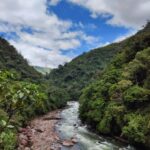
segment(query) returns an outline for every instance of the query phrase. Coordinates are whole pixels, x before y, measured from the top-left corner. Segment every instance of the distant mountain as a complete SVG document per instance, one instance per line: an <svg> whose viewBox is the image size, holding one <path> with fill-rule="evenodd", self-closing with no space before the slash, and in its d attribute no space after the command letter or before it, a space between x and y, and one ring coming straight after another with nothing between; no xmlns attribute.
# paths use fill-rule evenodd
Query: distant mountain
<svg viewBox="0 0 150 150"><path fill-rule="evenodd" d="M45 74L43 75L50 73L52 69L47 67L34 66L35 69L42 74Z"/></svg>
<svg viewBox="0 0 150 150"><path fill-rule="evenodd" d="M4 69L13 70L17 71L21 76L23 78L31 78L35 80L36 79L42 78L41 77L42 75L38 72L31 66L30 67L26 59L24 59L22 55L17 52L17 50L4 39L0 37L0 70Z"/></svg>

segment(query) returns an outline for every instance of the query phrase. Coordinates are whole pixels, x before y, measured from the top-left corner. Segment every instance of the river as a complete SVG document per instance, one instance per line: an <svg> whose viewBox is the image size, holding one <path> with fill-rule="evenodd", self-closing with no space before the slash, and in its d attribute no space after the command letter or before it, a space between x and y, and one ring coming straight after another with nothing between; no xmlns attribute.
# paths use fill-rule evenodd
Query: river
<svg viewBox="0 0 150 150"><path fill-rule="evenodd" d="M87 129L86 126L82 126L81 123L81 122L78 116L79 103L77 102L68 102L68 107L61 112L61 114L60 114L62 119L60 120L56 126L56 129L61 139L69 139L73 137L77 138L78 142L77 144L70 148L64 147L61 148L61 150L134 150L136 149L129 145L124 145L123 143L117 142L115 140L102 137L95 134Z"/></svg>

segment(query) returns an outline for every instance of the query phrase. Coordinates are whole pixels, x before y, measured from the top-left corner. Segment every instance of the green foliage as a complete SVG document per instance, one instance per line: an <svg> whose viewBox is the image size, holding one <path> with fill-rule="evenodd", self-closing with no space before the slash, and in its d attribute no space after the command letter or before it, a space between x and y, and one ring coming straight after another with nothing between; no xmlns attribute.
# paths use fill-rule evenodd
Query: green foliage
<svg viewBox="0 0 150 150"><path fill-rule="evenodd" d="M123 95L123 98L126 105L131 107L132 108L133 108L139 104L138 106L141 106L139 105L145 102L150 102L150 90L140 87L136 85L134 86L133 86L126 90Z"/></svg>
<svg viewBox="0 0 150 150"><path fill-rule="evenodd" d="M17 141L16 133L11 130L8 130L8 129L0 133L0 149L7 150L11 150L16 149L16 145Z"/></svg>
<svg viewBox="0 0 150 150"><path fill-rule="evenodd" d="M80 117L84 123L87 123L96 129L100 133L106 134L117 135L127 139L133 143L137 143L142 144L150 148L150 141L148 140L150 136L149 128L149 124L150 110L149 112L150 104L150 22L144 29L140 31L134 36L123 41L124 42L119 43L122 47L122 51L117 54L111 63L104 71L94 83L90 84L82 91L82 95L80 97Z"/></svg>
<svg viewBox="0 0 150 150"><path fill-rule="evenodd" d="M109 103L106 107L102 108L104 109L104 112L102 118L99 123L98 126L97 130L101 133L106 134L115 133L117 134L119 132L122 125L122 116L125 112L125 107L122 105L115 102L109 102Z"/></svg>
<svg viewBox="0 0 150 150"><path fill-rule="evenodd" d="M8 117L7 114L4 110L0 109L0 121L5 120L7 120ZM0 124L1 126L1 121Z"/></svg>
<svg viewBox="0 0 150 150"><path fill-rule="evenodd" d="M62 108L62 107L66 106L67 102L68 98L69 99L68 95L65 90L55 87L50 87L50 90L48 90L48 96L51 101L50 101L52 105L52 109L58 108Z"/></svg>
<svg viewBox="0 0 150 150"><path fill-rule="evenodd" d="M111 115L105 115L105 116L100 122L98 126L98 131L101 133L105 134L109 134L111 131L111 127L110 129L111 123L111 119L112 121Z"/></svg>
<svg viewBox="0 0 150 150"><path fill-rule="evenodd" d="M17 75L11 72L7 71L1 71L0 74L0 140L1 144L0 149L4 149L8 150L15 149L12 147L16 146L16 128L17 128L22 125L27 123L29 120L37 115L40 115L57 108L61 108L65 106L68 98L64 91L52 86L47 90L47 86L45 87L41 85L41 86L38 85L33 83L22 81L18 81L17 76Z"/></svg>
<svg viewBox="0 0 150 150"><path fill-rule="evenodd" d="M118 84L113 84L109 89L110 100L116 101L120 102L118 101L122 101L122 95L123 97L122 91L126 90L128 88L132 85L132 82L129 80L122 80L117 83Z"/></svg>
<svg viewBox="0 0 150 150"><path fill-rule="evenodd" d="M148 121L141 115L131 114L129 114L125 116L126 121L128 122L127 125L126 124L123 128L123 132L122 132L124 136L128 138L129 140L141 143L145 143L146 137L146 135L148 131L145 123Z"/></svg>
<svg viewBox="0 0 150 150"><path fill-rule="evenodd" d="M2 72L0 75L4 80L0 82L1 87L0 88L1 92L0 107L4 109L8 114L9 118L10 117L15 113L16 113L26 112L27 116L32 116L32 111L36 111L32 108L38 107L35 105L42 102L40 101L44 101L42 95L38 86L34 84L30 83L22 82L13 80L10 78L8 77L10 76L15 78L13 74L6 72ZM4 77L6 77L6 79L3 78ZM40 109L42 108L40 107L39 107ZM46 97L45 98L46 100Z"/></svg>
<svg viewBox="0 0 150 150"><path fill-rule="evenodd" d="M33 67L29 66L27 60L22 57L22 55L17 52L17 50L4 39L0 37L0 70L4 70L5 69L15 71L20 74L22 80L23 79L29 79L33 81L37 82L38 79L39 81L41 77L42 79L42 75L36 71Z"/></svg>
<svg viewBox="0 0 150 150"><path fill-rule="evenodd" d="M94 81L102 72L102 71L110 61L113 57L118 51L121 51L121 45L119 44L111 44L111 45L104 47L92 50L92 51L85 53L74 59L69 63L67 63L63 66L59 65L58 69L53 69L50 73L48 78L50 81L50 83L52 83L56 86L63 88L68 92L70 96L70 100L78 100L80 95L81 95L81 90L85 87L90 83Z"/></svg>

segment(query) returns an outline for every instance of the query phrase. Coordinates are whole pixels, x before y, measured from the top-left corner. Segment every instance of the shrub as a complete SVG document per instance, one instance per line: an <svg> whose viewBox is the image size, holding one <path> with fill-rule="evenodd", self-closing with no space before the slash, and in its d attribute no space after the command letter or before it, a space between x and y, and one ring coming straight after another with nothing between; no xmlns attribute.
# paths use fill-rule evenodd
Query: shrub
<svg viewBox="0 0 150 150"><path fill-rule="evenodd" d="M150 99L149 100L150 96L150 91L141 87L137 86L139 85L134 85L136 86L133 86L126 90L123 94L124 103L128 106L131 107L133 107L141 103L148 102Z"/></svg>
<svg viewBox="0 0 150 150"><path fill-rule="evenodd" d="M127 125L123 127L122 131L123 135L131 141L137 142L140 143L145 143L146 136L147 130L147 126L146 128L147 124L145 118L141 115L132 114L128 114L125 118L126 118L127 124Z"/></svg>
<svg viewBox="0 0 150 150"><path fill-rule="evenodd" d="M132 84L133 83L129 80L122 80L117 83L112 85L109 89L110 100L117 101L121 102L122 100L123 91L130 87Z"/></svg>
<svg viewBox="0 0 150 150"><path fill-rule="evenodd" d="M0 74L0 93L1 91L0 98L0 145L2 145L2 149L0 146L0 149L9 150L15 149L14 147L16 142L15 138L16 134L13 128L17 128L21 125L26 124L29 120L37 115L40 115L45 113L49 110L53 110L52 109L64 107L66 104L66 100L68 99L66 94L63 90L53 87L51 87L48 91L50 92L45 92L46 87L37 85L30 82L24 81L19 81L17 77L17 76L18 75L8 71L1 71Z"/></svg>
<svg viewBox="0 0 150 150"><path fill-rule="evenodd" d="M17 141L16 133L11 130L7 130L9 129L6 130L0 133L0 149L7 150L12 150L16 149L16 145Z"/></svg>

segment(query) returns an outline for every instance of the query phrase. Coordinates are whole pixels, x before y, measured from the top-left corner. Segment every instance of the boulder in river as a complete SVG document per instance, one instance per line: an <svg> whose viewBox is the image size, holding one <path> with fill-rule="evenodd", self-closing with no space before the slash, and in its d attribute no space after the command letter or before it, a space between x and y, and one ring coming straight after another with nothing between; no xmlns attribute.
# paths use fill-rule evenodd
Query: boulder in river
<svg viewBox="0 0 150 150"><path fill-rule="evenodd" d="M78 143L78 142L77 138L71 138L71 140L74 144Z"/></svg>
<svg viewBox="0 0 150 150"><path fill-rule="evenodd" d="M73 140L64 140L62 143L62 145L67 147L71 147L75 144L71 141Z"/></svg>

